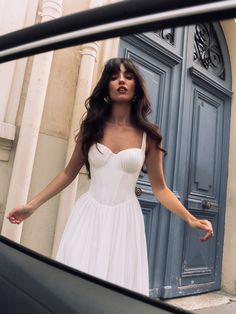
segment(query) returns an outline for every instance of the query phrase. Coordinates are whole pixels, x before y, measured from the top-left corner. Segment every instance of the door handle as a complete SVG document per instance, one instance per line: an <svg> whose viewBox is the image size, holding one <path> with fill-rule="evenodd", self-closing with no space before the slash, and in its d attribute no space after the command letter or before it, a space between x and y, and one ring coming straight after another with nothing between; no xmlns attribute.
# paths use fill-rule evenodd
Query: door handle
<svg viewBox="0 0 236 314"><path fill-rule="evenodd" d="M206 200L203 200L201 204L202 208L205 209L210 209L212 205L210 201Z"/></svg>
<svg viewBox="0 0 236 314"><path fill-rule="evenodd" d="M139 195L140 197L142 193L142 189L141 188L136 186L135 189L135 193L138 198Z"/></svg>

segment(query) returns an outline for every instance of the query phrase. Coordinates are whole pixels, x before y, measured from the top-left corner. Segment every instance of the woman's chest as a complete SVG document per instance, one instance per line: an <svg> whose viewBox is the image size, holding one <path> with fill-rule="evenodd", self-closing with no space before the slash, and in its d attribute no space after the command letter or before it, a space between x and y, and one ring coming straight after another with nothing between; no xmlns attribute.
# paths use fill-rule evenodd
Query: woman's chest
<svg viewBox="0 0 236 314"><path fill-rule="evenodd" d="M115 154L112 150L106 146L100 143L92 145L89 151L88 157L89 159L90 167L97 168L106 167L110 169L111 175L113 170L117 170L124 171L128 173L135 173L140 171L144 162L145 154L142 148L130 148L124 149Z"/></svg>

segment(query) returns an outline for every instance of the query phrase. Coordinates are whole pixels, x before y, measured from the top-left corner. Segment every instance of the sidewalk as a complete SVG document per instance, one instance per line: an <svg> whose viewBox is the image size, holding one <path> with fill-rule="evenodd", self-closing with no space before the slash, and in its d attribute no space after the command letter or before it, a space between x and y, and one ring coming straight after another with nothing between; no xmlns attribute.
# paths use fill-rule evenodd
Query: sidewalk
<svg viewBox="0 0 236 314"><path fill-rule="evenodd" d="M173 299L166 301L168 303L193 312L197 314L236 314L236 296L227 294L222 291L217 292L213 292L205 294L195 296L185 297Z"/></svg>

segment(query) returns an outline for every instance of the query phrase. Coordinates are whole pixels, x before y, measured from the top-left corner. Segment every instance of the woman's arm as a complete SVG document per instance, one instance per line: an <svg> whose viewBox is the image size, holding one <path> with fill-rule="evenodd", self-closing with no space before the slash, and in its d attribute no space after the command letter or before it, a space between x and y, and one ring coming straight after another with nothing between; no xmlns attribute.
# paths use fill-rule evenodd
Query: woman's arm
<svg viewBox="0 0 236 314"><path fill-rule="evenodd" d="M65 169L58 174L46 187L29 202L27 203L30 205L34 208L37 208L54 196L60 192L70 184L75 178L82 167L84 163L83 155L81 149L81 142L78 140L76 143L72 156L68 164Z"/></svg>
<svg viewBox="0 0 236 314"><path fill-rule="evenodd" d="M72 156L66 168L57 175L44 189L30 200L27 204L19 206L11 210L7 216L10 222L15 223L19 223L30 216L37 208L54 196L60 192L72 182L75 178L82 167L84 163L84 158L82 153L81 144L81 139L82 138L78 137Z"/></svg>
<svg viewBox="0 0 236 314"><path fill-rule="evenodd" d="M177 215L189 224L191 227L201 229L207 231L206 235L201 238L202 241L208 240L213 234L212 226L210 221L206 220L202 220L198 219L191 214L182 204L177 198L174 194L167 186L164 178L163 169L163 162L162 157L163 153L156 147L156 143L148 137L147 142L147 154L145 163L147 168L148 174L152 187L153 192L155 196L160 202L162 205Z"/></svg>

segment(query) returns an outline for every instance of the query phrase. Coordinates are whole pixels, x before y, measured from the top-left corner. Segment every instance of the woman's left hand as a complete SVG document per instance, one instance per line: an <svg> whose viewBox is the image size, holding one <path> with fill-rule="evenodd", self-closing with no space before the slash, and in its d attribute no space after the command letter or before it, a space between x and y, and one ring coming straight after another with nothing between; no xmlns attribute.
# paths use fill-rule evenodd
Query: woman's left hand
<svg viewBox="0 0 236 314"><path fill-rule="evenodd" d="M214 235L213 228L211 222L208 220L195 219L189 222L189 223L192 228L195 228L200 229L206 231L206 234L199 239L202 241L206 241Z"/></svg>

